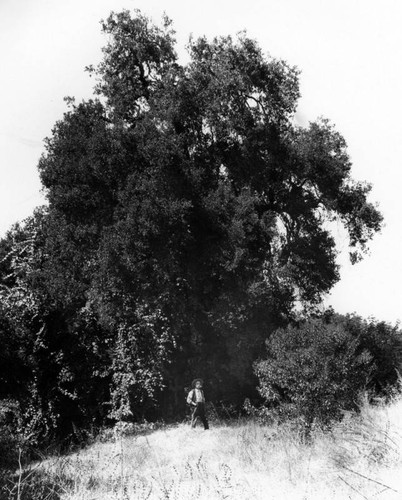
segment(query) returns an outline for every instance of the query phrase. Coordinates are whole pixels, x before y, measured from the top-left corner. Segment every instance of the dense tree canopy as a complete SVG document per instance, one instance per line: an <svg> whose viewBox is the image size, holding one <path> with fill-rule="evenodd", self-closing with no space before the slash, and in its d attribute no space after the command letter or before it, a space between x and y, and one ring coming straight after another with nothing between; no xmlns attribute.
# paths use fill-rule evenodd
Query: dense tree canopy
<svg viewBox="0 0 402 500"><path fill-rule="evenodd" d="M211 396L236 402L254 382L251 366L270 332L288 322L297 301L307 306L316 305L338 280L335 240L329 229L331 220L340 221L349 233L352 261L360 259L373 235L381 228L382 216L367 198L371 186L351 179L351 164L343 137L324 118L304 128L295 124L294 116L299 96L298 69L265 55L255 41L245 36L189 40L189 62L183 65L177 58L171 21L165 17L160 28L139 12L113 13L101 24L108 40L100 66L87 68L96 81L94 99L78 103L68 98L69 110L55 126L39 164L40 176L48 198L48 209L32 218L24 230L15 229L2 243L2 294L7 294L23 281L40 306L27 305L24 339L46 333L48 340L40 345L44 356L50 356L56 382L49 390L59 394L57 415L63 419L63 397L74 401L76 415L96 419L99 412L83 410L86 401L101 401L105 412L116 419L133 415L138 418L157 403L166 411L178 411L184 385L194 374L207 377ZM35 247L33 268L28 254L21 274L11 260L17 247L11 240L18 237ZM48 400L55 400L55 394L46 393Z"/></svg>

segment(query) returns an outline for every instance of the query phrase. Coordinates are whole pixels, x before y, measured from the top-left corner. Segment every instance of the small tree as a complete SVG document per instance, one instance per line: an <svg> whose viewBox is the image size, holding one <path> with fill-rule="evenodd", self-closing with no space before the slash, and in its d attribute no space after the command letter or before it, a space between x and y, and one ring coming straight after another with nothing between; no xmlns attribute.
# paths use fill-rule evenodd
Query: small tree
<svg viewBox="0 0 402 500"><path fill-rule="evenodd" d="M266 402L276 407L280 413L301 420L305 425L308 433L314 421L326 427L342 416L342 410L356 409L359 393L367 387L372 369L372 357L368 351L361 348L359 337L355 337L340 325L326 324L319 319L307 321L299 326L290 326L285 329L278 329L266 342L268 354L267 359L255 363L255 371L259 379L259 391Z"/></svg>

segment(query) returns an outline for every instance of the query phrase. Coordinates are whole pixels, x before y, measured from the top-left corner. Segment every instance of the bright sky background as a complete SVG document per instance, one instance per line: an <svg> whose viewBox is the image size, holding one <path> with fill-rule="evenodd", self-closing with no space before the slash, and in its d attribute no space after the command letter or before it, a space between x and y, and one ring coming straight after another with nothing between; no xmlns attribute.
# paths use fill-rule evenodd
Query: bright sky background
<svg viewBox="0 0 402 500"><path fill-rule="evenodd" d="M37 162L43 149L43 138L50 135L52 127L66 109L63 96L74 96L79 100L90 97L93 83L83 67L99 62L101 46L106 42L101 34L99 21L113 10L138 8L158 21L164 10L173 19L179 47L183 49L190 33L209 36L231 34L244 29L270 54L300 68L302 97L298 112L298 120L305 124L321 115L329 118L346 138L353 163L353 178L373 183L372 201L378 201L387 225L371 244L371 255L358 265L350 266L342 253L339 260L342 264L341 279L328 300L338 312L356 312L365 317L371 316L393 322L402 318L402 226L400 222L402 203L402 3L398 0L250 0L203 0L199 2L140 0L0 0L0 96L1 102L0 125L0 237L14 223L30 215L34 207L43 203L37 169ZM341 250L347 250L347 243L340 228L337 235Z"/></svg>

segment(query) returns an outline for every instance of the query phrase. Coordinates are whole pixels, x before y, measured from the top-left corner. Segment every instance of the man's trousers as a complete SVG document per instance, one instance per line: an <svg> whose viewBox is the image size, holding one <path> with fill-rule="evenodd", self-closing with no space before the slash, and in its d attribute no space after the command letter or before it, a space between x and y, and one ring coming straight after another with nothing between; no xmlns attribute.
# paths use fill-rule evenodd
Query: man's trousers
<svg viewBox="0 0 402 500"><path fill-rule="evenodd" d="M200 403L200 401L194 409L192 413L191 427L195 429L197 419L200 418L204 426L205 431L206 430L210 428L209 427L207 419L205 413L205 403Z"/></svg>

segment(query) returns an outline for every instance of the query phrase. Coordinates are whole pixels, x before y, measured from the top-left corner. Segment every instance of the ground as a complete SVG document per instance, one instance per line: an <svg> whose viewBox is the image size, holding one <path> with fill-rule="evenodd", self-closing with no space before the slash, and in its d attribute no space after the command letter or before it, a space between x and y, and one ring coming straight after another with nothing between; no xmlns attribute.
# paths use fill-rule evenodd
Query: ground
<svg viewBox="0 0 402 500"><path fill-rule="evenodd" d="M360 415L348 415L329 432L315 431L311 442L307 443L300 439L300 434L288 424L262 426L252 420L212 424L210 430L204 431L201 426L194 430L185 424L158 429L145 435L123 435L130 430L120 428L105 442L97 442L83 450L64 456L54 457L41 463L38 467L45 472L49 485L57 485L61 500L152 500L156 499L173 500L202 499L276 500L361 499L397 500L402 498L402 401L396 401L390 406L380 405L374 407L364 403Z"/></svg>

